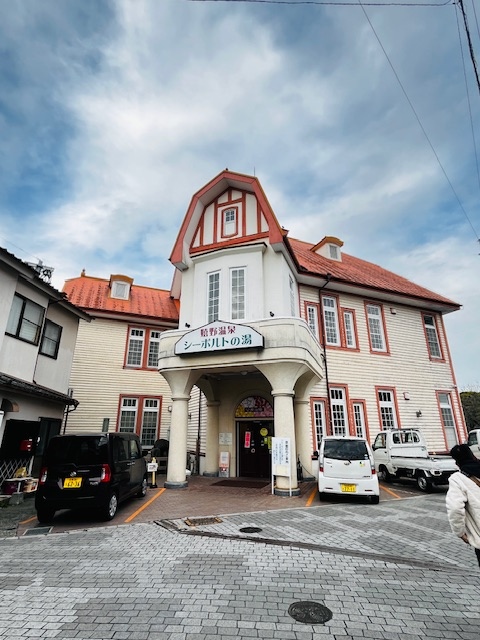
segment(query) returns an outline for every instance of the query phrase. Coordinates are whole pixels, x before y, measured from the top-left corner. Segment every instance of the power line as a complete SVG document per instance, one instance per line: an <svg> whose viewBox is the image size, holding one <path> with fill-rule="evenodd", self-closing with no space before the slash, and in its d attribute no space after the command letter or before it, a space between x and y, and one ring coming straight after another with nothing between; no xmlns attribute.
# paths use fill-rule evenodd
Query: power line
<svg viewBox="0 0 480 640"><path fill-rule="evenodd" d="M358 2L353 1L351 2L341 1L335 2L331 1L311 0L186 0L190 2L228 2L264 4L289 5L295 5L342 6L358 6ZM364 2L364 6L391 6L426 7L443 7L447 5L454 4L455 0L447 0L444 2L439 3L397 2L391 2L387 3L377 2Z"/></svg>
<svg viewBox="0 0 480 640"><path fill-rule="evenodd" d="M476 12L474 0L472 0L472 5L475 21L477 30L477 34L479 35L480 38L480 32L479 25Z"/></svg>
<svg viewBox="0 0 480 640"><path fill-rule="evenodd" d="M480 242L480 238L457 193L421 121L419 116L402 83L365 9L365 6L399 6L418 7L422 6L435 7L443 7L454 4L459 3L461 7L464 18L465 27L469 43L470 53L473 62L478 84L480 91L480 84L472 45L465 13L463 7L463 0L447 0L441 3L410 3L406 2L400 3L392 2L388 3L372 2L362 2L362 0L357 0L357 2L346 2L342 1L336 2L317 0L187 0L191 2L235 2L261 4L290 5L297 5L360 6L369 24L408 103L427 142L431 149L444 176L447 181L456 200L465 217L473 231L478 242ZM478 160L477 162L477 172L478 170Z"/></svg>
<svg viewBox="0 0 480 640"><path fill-rule="evenodd" d="M438 164L446 179L459 205L474 233L478 242L480 240L478 234L461 202L459 197L436 151L423 125L417 112L404 87L386 51L365 9L361 0L358 0L358 4L360 5L367 20L385 56L410 107L436 159Z"/></svg>
<svg viewBox="0 0 480 640"><path fill-rule="evenodd" d="M458 0L458 5L462 13L463 18L464 22L465 30L469 47L470 56L474 70L478 88L480 93L480 81L477 66L472 43L469 29L468 25L467 18L463 3L463 0Z"/></svg>
<svg viewBox="0 0 480 640"><path fill-rule="evenodd" d="M20 247L12 242L11 242L6 238L4 236L0 236L0 239L4 240L7 244L12 246L19 250L26 255L36 259L38 261L42 261L39 257L35 255L30 253L21 247Z"/></svg>
<svg viewBox="0 0 480 640"><path fill-rule="evenodd" d="M471 109L470 93L468 87L467 74L466 72L465 59L460 30L460 25L459 20L458 11L455 12L457 23L457 29L463 69L465 85L471 130L476 164L478 183L479 181L479 189L480 187L480 174L479 161L477 152L477 148L474 125L473 124L472 107Z"/></svg>

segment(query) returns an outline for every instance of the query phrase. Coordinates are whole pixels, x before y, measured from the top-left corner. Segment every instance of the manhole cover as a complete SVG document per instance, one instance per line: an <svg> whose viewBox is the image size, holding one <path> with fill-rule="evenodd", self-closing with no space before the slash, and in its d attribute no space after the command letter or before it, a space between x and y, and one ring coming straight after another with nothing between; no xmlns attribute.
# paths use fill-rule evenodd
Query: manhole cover
<svg viewBox="0 0 480 640"><path fill-rule="evenodd" d="M332 612L325 606L319 603L311 601L302 601L291 604L288 610L289 615L299 622L307 624L323 624L332 618Z"/></svg>
<svg viewBox="0 0 480 640"><path fill-rule="evenodd" d="M258 533L262 531L262 529L258 527L244 527L239 530L239 531L243 533Z"/></svg>
<svg viewBox="0 0 480 640"><path fill-rule="evenodd" d="M52 529L51 527L37 527L33 528L27 529L23 535L25 536L32 535L44 535L50 533Z"/></svg>
<svg viewBox="0 0 480 640"><path fill-rule="evenodd" d="M223 521L217 517L205 517L203 518L188 518L183 521L189 526L197 526L213 524L221 523Z"/></svg>

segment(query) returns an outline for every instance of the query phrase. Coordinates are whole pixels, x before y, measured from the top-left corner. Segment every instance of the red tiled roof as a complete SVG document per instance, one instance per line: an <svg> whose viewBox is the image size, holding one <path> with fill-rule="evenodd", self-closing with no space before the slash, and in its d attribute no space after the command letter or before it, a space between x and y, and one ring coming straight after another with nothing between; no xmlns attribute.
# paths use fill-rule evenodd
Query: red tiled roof
<svg viewBox="0 0 480 640"><path fill-rule="evenodd" d="M330 273L333 280L362 287L366 287L380 291L393 293L405 296L423 299L427 301L442 303L456 309L460 307L459 304L425 288L416 284L405 278L387 270L377 265L349 255L343 252L341 261L331 260L312 251L313 244L291 238L288 238L287 242L291 248L301 270L322 277Z"/></svg>
<svg viewBox="0 0 480 640"><path fill-rule="evenodd" d="M67 280L63 288L70 302L95 315L95 311L147 317L174 322L178 322L179 313L176 303L170 296L170 291L136 285L131 285L130 300L122 300L110 297L109 280L85 276Z"/></svg>

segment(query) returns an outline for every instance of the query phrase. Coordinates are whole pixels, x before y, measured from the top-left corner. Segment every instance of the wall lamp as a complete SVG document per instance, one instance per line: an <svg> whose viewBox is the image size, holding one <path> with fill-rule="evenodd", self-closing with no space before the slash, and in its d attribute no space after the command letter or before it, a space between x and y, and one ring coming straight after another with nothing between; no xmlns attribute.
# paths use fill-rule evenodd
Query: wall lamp
<svg viewBox="0 0 480 640"><path fill-rule="evenodd" d="M422 416L422 412L421 410L417 410L416 413L417 418L418 418Z"/></svg>
<svg viewBox="0 0 480 640"><path fill-rule="evenodd" d="M171 413L172 411L172 405L168 405L167 408L168 412ZM189 411L188 415L188 419L191 419L192 417L192 415Z"/></svg>

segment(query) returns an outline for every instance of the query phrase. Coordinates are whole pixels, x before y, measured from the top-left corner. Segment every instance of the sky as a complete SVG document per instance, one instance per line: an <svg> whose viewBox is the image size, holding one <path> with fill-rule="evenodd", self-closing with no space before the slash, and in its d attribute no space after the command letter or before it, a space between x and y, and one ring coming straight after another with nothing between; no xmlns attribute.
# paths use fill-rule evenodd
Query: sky
<svg viewBox="0 0 480 640"><path fill-rule="evenodd" d="M192 195L224 169L257 176L278 219L292 237L317 243L326 235L340 237L345 252L385 267L461 304L463 309L444 318L459 389L480 391L479 273L480 259L480 178L478 157L480 141L480 98L462 16L454 4L431 0L436 6L348 5L300 1L144 0L0 0L0 245L23 260L54 267L52 285L61 290L66 279L85 273L104 279L117 272L133 277L136 284L170 289L174 270L168 259ZM473 49L480 59L480 34L474 0L463 0Z"/></svg>

